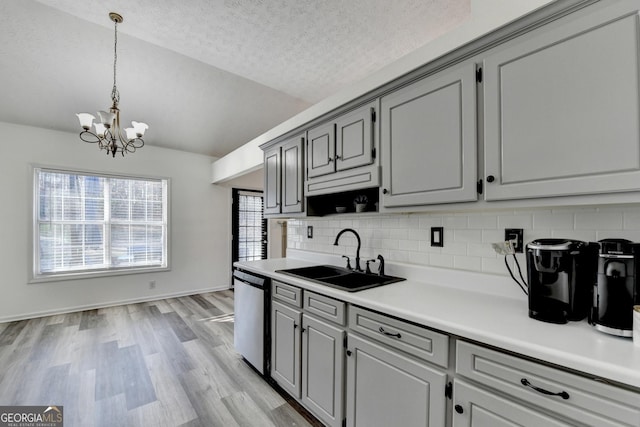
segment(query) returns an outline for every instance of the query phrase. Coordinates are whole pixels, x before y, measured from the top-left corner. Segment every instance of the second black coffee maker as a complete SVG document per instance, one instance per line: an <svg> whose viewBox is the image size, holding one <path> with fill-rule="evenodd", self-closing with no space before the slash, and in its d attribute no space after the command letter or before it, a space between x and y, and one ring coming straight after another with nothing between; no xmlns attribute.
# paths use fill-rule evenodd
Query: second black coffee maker
<svg viewBox="0 0 640 427"><path fill-rule="evenodd" d="M591 293L597 269L597 264L599 245L571 239L537 239L526 245L526 253L528 280L529 317L539 320L554 323L565 323L584 319L590 311L591 305Z"/></svg>

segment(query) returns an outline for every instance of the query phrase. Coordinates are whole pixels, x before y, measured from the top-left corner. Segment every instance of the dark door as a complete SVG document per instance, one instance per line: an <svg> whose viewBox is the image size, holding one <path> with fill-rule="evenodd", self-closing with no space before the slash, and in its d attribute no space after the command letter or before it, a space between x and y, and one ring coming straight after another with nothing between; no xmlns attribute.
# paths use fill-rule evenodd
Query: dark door
<svg viewBox="0 0 640 427"><path fill-rule="evenodd" d="M266 259L267 255L267 223L263 215L263 193L258 191L234 189L232 191L233 202L232 209L232 263L236 261L246 261Z"/></svg>

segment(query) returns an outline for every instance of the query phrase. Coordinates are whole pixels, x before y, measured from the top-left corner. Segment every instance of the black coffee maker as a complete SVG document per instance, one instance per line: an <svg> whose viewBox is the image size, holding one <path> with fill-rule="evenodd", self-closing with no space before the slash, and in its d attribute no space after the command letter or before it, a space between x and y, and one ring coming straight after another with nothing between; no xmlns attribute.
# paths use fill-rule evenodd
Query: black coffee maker
<svg viewBox="0 0 640 427"><path fill-rule="evenodd" d="M529 317L542 321L560 324L584 319L588 315L591 305L591 293L597 270L598 244L568 239L538 239L527 244L526 248L529 300Z"/></svg>
<svg viewBox="0 0 640 427"><path fill-rule="evenodd" d="M633 305L640 304L640 292L636 280L640 257L640 244L624 239L605 239L599 241L600 245L597 278L593 291L593 304L590 316L590 322L597 330L614 335L628 337L632 337L633 319Z"/></svg>

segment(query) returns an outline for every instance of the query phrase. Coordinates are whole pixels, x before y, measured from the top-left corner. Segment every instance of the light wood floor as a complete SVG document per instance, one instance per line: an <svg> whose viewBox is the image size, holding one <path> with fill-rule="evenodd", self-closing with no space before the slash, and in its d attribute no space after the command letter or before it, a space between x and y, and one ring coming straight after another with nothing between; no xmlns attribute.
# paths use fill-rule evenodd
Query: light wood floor
<svg viewBox="0 0 640 427"><path fill-rule="evenodd" d="M64 427L112 426L225 426L317 426L322 425L294 402L267 384L233 349L233 291L223 291L213 293L134 304L0 324L0 405L64 405Z"/></svg>

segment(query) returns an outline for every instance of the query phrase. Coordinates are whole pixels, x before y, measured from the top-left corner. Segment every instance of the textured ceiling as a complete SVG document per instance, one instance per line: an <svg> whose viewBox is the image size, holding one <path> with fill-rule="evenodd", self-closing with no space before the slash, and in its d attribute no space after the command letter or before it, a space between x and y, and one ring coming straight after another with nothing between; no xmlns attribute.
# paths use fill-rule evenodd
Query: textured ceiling
<svg viewBox="0 0 640 427"><path fill-rule="evenodd" d="M108 12L115 11L124 15L124 23L118 26L118 83L123 121L143 120L151 126L146 139L149 144L218 156L223 155L304 109L420 47L469 18L470 0L216 0L113 0L108 2L93 0L3 0L0 4L0 76L4 83L0 120L68 131L78 131L74 112L107 109L112 82L113 25L108 18Z"/></svg>

